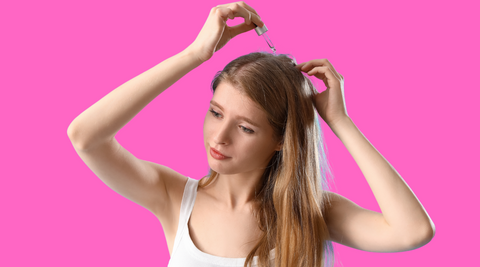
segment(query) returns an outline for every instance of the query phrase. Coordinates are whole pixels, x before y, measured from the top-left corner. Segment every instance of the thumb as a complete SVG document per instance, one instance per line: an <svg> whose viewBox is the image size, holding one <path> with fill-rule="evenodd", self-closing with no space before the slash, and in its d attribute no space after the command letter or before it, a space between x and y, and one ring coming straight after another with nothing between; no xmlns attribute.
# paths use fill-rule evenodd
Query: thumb
<svg viewBox="0 0 480 267"><path fill-rule="evenodd" d="M245 23L241 23L241 24L234 26L230 28L230 31L232 35L232 37L234 37L240 34L251 30L255 28L256 26L252 23L249 25L248 25Z"/></svg>

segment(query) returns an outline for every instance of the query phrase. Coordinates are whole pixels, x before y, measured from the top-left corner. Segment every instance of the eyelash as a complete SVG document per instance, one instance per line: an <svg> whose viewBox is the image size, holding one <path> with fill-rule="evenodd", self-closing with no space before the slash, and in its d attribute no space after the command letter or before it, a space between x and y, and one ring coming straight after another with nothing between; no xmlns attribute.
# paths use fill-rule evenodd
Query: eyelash
<svg viewBox="0 0 480 267"><path fill-rule="evenodd" d="M253 133L254 131L243 126L241 126L244 132L248 133L249 134ZM212 109L208 110L211 112L214 117L218 118L218 114L219 116L220 114L216 112Z"/></svg>

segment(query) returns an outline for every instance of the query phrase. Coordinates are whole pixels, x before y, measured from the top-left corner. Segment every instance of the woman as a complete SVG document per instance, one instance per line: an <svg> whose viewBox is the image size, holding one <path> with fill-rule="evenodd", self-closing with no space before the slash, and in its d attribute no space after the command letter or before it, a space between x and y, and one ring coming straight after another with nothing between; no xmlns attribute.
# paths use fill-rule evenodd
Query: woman
<svg viewBox="0 0 480 267"><path fill-rule="evenodd" d="M381 156L356 127L347 114L343 93L343 78L326 59L313 60L297 65L286 55L275 56L267 53L252 53L238 58L231 62L217 75L212 83L214 93L204 123L204 142L211 172L200 181L184 176L165 166L137 159L120 145L114 137L118 131L152 100L187 73L209 59L234 36L264 25L256 11L242 1L212 8L205 24L194 42L182 52L166 60L117 88L79 115L69 126L68 134L77 153L101 180L118 193L148 209L158 217L164 230L171 258L169 266L326 266L332 241L366 251L389 252L411 250L427 243L434 237L434 224L413 193L389 163ZM383 213L366 210L344 197L321 189L327 165L324 155L317 150L321 134L315 110L345 145L363 172ZM302 72L323 80L327 88L323 93L318 93ZM226 20L242 16L246 22L233 27L227 27Z"/></svg>

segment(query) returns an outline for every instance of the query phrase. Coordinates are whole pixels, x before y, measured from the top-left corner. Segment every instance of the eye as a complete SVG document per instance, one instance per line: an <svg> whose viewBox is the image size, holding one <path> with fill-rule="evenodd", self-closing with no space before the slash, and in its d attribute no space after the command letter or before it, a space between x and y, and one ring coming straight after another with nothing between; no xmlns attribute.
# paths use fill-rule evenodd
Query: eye
<svg viewBox="0 0 480 267"><path fill-rule="evenodd" d="M220 114L216 112L212 109L208 110L213 114L213 116L218 118L220 115Z"/></svg>
<svg viewBox="0 0 480 267"><path fill-rule="evenodd" d="M254 133L254 131L250 129L243 126L240 126L244 132L245 132L249 134ZM213 110L214 109L210 109L209 112L211 112L214 117L219 118L221 115Z"/></svg>
<svg viewBox="0 0 480 267"><path fill-rule="evenodd" d="M240 126L243 130L244 131L247 133L253 133L254 131L243 126Z"/></svg>

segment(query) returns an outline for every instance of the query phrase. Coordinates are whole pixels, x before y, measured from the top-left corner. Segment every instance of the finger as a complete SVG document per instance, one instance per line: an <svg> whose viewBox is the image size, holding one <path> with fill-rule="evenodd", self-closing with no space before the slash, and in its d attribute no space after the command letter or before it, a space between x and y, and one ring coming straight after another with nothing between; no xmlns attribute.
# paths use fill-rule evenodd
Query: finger
<svg viewBox="0 0 480 267"><path fill-rule="evenodd" d="M245 23L248 25L252 22L260 27L263 27L264 25L263 21L260 18L256 13L257 12L251 12L243 5L247 5L242 2L238 2L234 3L222 5L217 6L217 8L223 8L221 9L227 8L232 10L233 12L233 16L236 17L242 17L245 19Z"/></svg>
<svg viewBox="0 0 480 267"><path fill-rule="evenodd" d="M245 23L241 23L241 24L231 27L230 26L230 31L233 37L245 32L249 31L255 28L256 27L252 24L248 25Z"/></svg>
<svg viewBox="0 0 480 267"><path fill-rule="evenodd" d="M252 23L257 27L257 26L262 27L264 26L264 24L260 17L255 13L257 12L252 12L246 8L246 7L241 4L236 4L238 5L233 5L232 10L236 11L240 13L240 16L244 17L246 25L247 24L248 25Z"/></svg>
<svg viewBox="0 0 480 267"><path fill-rule="evenodd" d="M247 11L248 13L248 19L246 18L244 19L244 23L248 25L252 24L252 12Z"/></svg>
<svg viewBox="0 0 480 267"><path fill-rule="evenodd" d="M219 5L216 7L224 11L222 12L228 12L225 10L229 9L232 11L233 17L242 17L246 19L248 19L250 16L248 10L247 10L239 4L237 3L233 3L229 4Z"/></svg>
<svg viewBox="0 0 480 267"><path fill-rule="evenodd" d="M308 72L313 69L313 68L317 66L310 61L306 61L308 62L301 63L300 66L300 70L307 73Z"/></svg>
<svg viewBox="0 0 480 267"><path fill-rule="evenodd" d="M309 61L307 61L315 66L325 66L329 67L332 71L333 75L335 75L339 80L340 78L340 74L337 72L332 63L325 58L326 59L316 59Z"/></svg>
<svg viewBox="0 0 480 267"><path fill-rule="evenodd" d="M302 63L302 65L300 68L300 70L307 73L316 67L322 66L327 67L331 70L332 74L339 80L341 79L340 76L341 75L337 73L333 67L333 65L326 59L313 59L315 60L311 60L304 63Z"/></svg>
<svg viewBox="0 0 480 267"><path fill-rule="evenodd" d="M258 13L254 10L256 9L254 9L244 2L242 1L237 1L239 2L235 2L235 3L240 5L249 11L257 15L258 17ZM232 4L233 3L229 3L227 4L217 5L217 7L226 7Z"/></svg>
<svg viewBox="0 0 480 267"><path fill-rule="evenodd" d="M258 13L250 6L249 5L242 1L241 1L238 3L249 11L253 13L258 16Z"/></svg>
<svg viewBox="0 0 480 267"><path fill-rule="evenodd" d="M255 26L256 27L260 27L260 28L264 26L264 24L260 17L257 15L252 13L252 22Z"/></svg>
<svg viewBox="0 0 480 267"><path fill-rule="evenodd" d="M224 7L217 7L216 10L217 14L221 15L220 16L225 22L229 19L234 19L235 16L234 15L232 10L228 8Z"/></svg>
<svg viewBox="0 0 480 267"><path fill-rule="evenodd" d="M314 75L318 78L322 80L327 88L338 86L340 83L337 77L335 76L330 68L326 66L321 66L323 67L316 67L309 71L307 75Z"/></svg>
<svg viewBox="0 0 480 267"><path fill-rule="evenodd" d="M254 22L255 24L261 27L265 26L264 25L260 17L256 11L250 6L244 2L243 1L239 1L238 3L247 10L255 15L256 19Z"/></svg>
<svg viewBox="0 0 480 267"><path fill-rule="evenodd" d="M295 67L300 69L308 62L302 62L304 63L297 64Z"/></svg>

